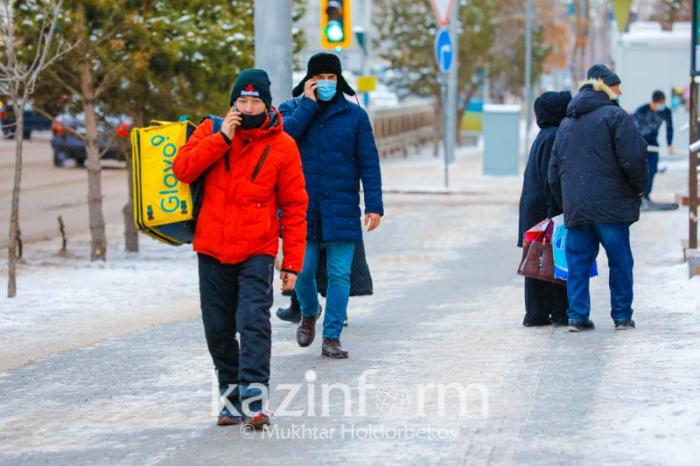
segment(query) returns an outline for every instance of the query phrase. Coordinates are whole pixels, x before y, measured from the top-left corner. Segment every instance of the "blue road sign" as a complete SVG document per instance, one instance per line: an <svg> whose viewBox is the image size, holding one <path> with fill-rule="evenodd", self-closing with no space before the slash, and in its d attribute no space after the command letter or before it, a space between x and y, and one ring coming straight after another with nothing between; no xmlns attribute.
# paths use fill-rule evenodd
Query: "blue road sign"
<svg viewBox="0 0 700 466"><path fill-rule="evenodd" d="M441 72L446 73L449 71L453 60L453 49L449 31L445 28L440 28L436 35L435 42L435 55L438 66Z"/></svg>

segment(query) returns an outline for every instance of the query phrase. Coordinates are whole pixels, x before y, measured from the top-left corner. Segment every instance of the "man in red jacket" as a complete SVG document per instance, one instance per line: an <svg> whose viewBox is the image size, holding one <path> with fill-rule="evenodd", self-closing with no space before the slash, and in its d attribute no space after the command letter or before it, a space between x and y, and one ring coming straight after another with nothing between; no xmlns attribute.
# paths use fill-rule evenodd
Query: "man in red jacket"
<svg viewBox="0 0 700 466"><path fill-rule="evenodd" d="M299 152L293 139L282 131L282 116L271 106L270 81L265 71L252 69L241 72L233 87L230 100L231 108L225 118L220 131L213 133L213 123L209 118L202 122L178 153L172 171L181 182L190 183L204 175L203 201L197 219L193 248L198 254L201 307L208 347L217 371L224 407L219 415L218 425L230 425L244 422L257 428L270 422L263 409L269 382L271 347L270 309L273 302L273 263L277 254L281 219L284 257L281 275L284 290L293 289L304 258L306 241L306 215L308 200ZM240 348L236 338L236 331L240 337Z"/></svg>

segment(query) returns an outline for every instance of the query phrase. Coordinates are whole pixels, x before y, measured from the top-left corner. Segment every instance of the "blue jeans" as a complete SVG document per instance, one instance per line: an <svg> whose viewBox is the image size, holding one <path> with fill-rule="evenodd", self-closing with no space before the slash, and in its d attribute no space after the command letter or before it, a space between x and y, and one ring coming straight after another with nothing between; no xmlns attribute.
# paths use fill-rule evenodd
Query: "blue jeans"
<svg viewBox="0 0 700 466"><path fill-rule="evenodd" d="M629 225L625 223L616 223L612 224L592 224L574 227L568 229L566 241L566 255L569 269L567 287L569 304L568 315L570 323L580 323L589 319L590 309L589 276L591 268L597 256L599 249L599 243L603 245L607 255L610 269L609 284L611 295L611 316L614 321L624 321L632 318L633 286L633 259L629 237Z"/></svg>
<svg viewBox="0 0 700 466"><path fill-rule="evenodd" d="M323 325L323 338L332 339L339 339L346 315L350 292L350 273L356 244L352 242L337 242L325 242L327 250L327 269L328 281L326 307ZM301 308L302 316L307 317L315 316L318 310L319 303L315 276L318 262L320 242L308 241L307 243L303 269L299 275L296 284L295 289Z"/></svg>

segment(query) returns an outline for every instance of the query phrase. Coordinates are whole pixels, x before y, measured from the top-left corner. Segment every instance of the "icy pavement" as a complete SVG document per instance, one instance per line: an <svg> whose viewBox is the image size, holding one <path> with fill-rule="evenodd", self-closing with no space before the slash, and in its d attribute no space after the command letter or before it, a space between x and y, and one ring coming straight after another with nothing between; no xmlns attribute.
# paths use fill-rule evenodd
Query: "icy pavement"
<svg viewBox="0 0 700 466"><path fill-rule="evenodd" d="M272 407L274 428L251 436L237 428L215 428L212 404L213 374L199 318L168 317L172 309L196 313L195 261L188 251L149 246L137 257L115 258L102 267L48 257L48 267L32 253L22 267L24 304L3 301L0 317L16 324L0 326L3 360L7 351L25 351L44 337L59 340L56 329L73 339L72 330L37 302L54 303L71 323L84 319L86 333L102 316L117 326L134 319L144 329L54 355L3 373L0 379L0 463L5 464L311 464L698 464L693 449L700 437L699 279L688 281L679 243L686 230L686 212L648 213L632 230L636 260L636 331L614 332L610 319L604 254L598 259L603 274L592 282L595 332L573 335L560 328L522 329L522 280L514 274L520 254L516 248L518 179L492 180L478 176L478 158L466 152L454 168L454 195L386 195L387 216L380 229L366 237L376 296L352 299L343 340L351 355L345 362L321 359L319 342L303 350L294 343L294 326L273 318ZM384 163L385 186L403 190L441 182L441 165L429 157ZM81 294L75 283L58 279L68 273L115 287L107 293L90 292L91 308L69 298ZM679 165L658 180L663 200L683 176ZM150 295L143 292L170 282L177 295ZM156 315L168 322L148 327ZM288 395L291 389L299 389L286 407ZM94 330L96 342L104 328Z"/></svg>

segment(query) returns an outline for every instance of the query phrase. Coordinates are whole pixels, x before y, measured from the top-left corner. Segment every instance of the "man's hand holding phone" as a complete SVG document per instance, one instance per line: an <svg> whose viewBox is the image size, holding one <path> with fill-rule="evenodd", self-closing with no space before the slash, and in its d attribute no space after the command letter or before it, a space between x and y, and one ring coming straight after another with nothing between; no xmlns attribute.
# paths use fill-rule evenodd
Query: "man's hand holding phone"
<svg viewBox="0 0 700 466"><path fill-rule="evenodd" d="M308 79L304 85L304 96L310 99L315 102L317 101L315 91L316 91L317 83L316 79L310 78L312 79Z"/></svg>
<svg viewBox="0 0 700 466"><path fill-rule="evenodd" d="M228 139L232 140L234 136L236 128L240 125L242 120L240 112L237 112L233 106L229 111L225 117L221 130L223 134L225 134Z"/></svg>

